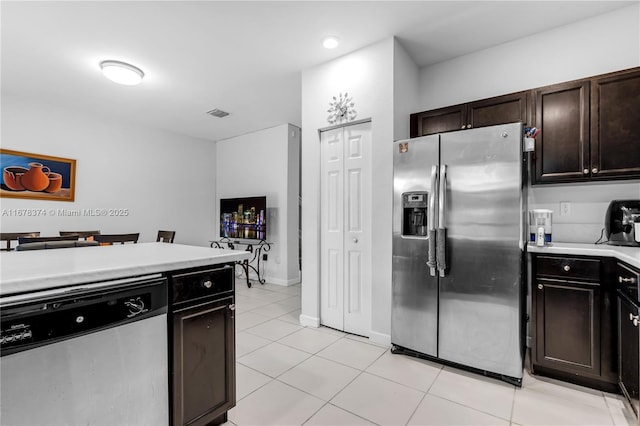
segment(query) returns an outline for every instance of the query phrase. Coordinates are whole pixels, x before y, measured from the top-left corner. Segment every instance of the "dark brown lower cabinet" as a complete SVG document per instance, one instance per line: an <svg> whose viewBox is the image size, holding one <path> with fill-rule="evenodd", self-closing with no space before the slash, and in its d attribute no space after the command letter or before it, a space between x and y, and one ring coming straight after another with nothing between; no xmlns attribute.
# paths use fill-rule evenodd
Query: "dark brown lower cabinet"
<svg viewBox="0 0 640 426"><path fill-rule="evenodd" d="M182 425L197 426L226 422L226 412L235 405L235 326L233 297L227 297L173 312L173 398L172 417L174 426Z"/></svg>
<svg viewBox="0 0 640 426"><path fill-rule="evenodd" d="M632 302L630 298L624 294L618 294L618 300L619 312L620 312L618 324L619 330L619 379L621 390L630 403L637 417L639 415L640 409L640 402L639 398L640 388L640 376L639 372L640 362L640 347L639 343L640 339L640 328L638 324L638 318L640 314L640 309L637 304Z"/></svg>
<svg viewBox="0 0 640 426"><path fill-rule="evenodd" d="M617 376L615 318L616 308L614 288L610 288L602 278L613 266L605 259L593 258L533 255L532 316L532 369L534 373L553 377L591 387L615 392L617 388Z"/></svg>
<svg viewBox="0 0 640 426"><path fill-rule="evenodd" d="M558 368L564 371L598 376L600 372L600 286L596 284L580 284L557 282L539 279L536 283L536 324L538 332L536 338L536 356L537 364L553 368Z"/></svg>

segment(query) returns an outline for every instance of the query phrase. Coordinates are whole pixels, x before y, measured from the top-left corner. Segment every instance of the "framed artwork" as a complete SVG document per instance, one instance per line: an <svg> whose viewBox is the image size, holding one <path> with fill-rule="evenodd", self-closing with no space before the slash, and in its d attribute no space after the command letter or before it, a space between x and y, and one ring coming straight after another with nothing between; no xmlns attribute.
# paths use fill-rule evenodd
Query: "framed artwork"
<svg viewBox="0 0 640 426"><path fill-rule="evenodd" d="M0 168L2 172L2 177L0 183L0 197L50 200L55 201L74 201L75 187L75 170L76 160L44 155L0 149Z"/></svg>

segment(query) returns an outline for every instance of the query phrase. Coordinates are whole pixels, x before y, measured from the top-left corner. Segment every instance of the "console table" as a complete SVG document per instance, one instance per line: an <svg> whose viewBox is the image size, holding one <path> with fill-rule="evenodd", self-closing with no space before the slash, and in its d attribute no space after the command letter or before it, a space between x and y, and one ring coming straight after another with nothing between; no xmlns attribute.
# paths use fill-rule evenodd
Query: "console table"
<svg viewBox="0 0 640 426"><path fill-rule="evenodd" d="M269 251L272 244L264 240L252 241L246 241L232 240L226 236L217 240L211 242L211 247L214 248L235 250L237 246L246 246L244 250L253 254L250 258L234 262L238 265L242 267L246 277L247 286L251 288L251 283L249 277L249 271L252 270L257 274L259 284L265 284L265 279L261 276L260 267L260 262L264 254Z"/></svg>

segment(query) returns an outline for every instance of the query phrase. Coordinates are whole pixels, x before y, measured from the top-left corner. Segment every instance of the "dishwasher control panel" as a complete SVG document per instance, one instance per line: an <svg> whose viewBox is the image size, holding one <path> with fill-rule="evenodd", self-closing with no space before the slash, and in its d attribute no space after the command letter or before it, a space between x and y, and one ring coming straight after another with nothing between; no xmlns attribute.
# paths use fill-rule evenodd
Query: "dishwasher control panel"
<svg viewBox="0 0 640 426"><path fill-rule="evenodd" d="M27 343L33 341L33 334L30 325L22 323L24 324L15 324L6 330L0 330L0 347L13 343Z"/></svg>
<svg viewBox="0 0 640 426"><path fill-rule="evenodd" d="M62 295L46 300L18 303L1 306L0 355L2 356L113 327L161 313L166 313L167 290L166 279L162 278L152 284L146 283L140 287L129 287L125 289L113 289L87 294Z"/></svg>

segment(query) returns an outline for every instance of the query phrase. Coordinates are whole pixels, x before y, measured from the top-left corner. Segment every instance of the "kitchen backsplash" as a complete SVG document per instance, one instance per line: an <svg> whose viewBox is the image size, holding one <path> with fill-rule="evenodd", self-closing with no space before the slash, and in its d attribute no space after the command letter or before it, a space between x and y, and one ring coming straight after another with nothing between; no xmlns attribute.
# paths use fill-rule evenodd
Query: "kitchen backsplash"
<svg viewBox="0 0 640 426"><path fill-rule="evenodd" d="M605 214L610 201L617 199L640 199L640 182L636 180L612 183L591 183L578 184L530 186L528 190L529 210L538 209L548 209L553 211L553 227L552 242L595 243L599 238L604 227ZM568 215L561 215L560 203L570 202Z"/></svg>

